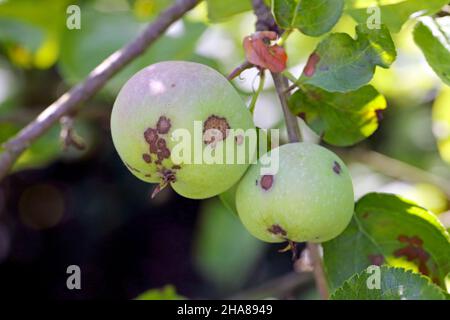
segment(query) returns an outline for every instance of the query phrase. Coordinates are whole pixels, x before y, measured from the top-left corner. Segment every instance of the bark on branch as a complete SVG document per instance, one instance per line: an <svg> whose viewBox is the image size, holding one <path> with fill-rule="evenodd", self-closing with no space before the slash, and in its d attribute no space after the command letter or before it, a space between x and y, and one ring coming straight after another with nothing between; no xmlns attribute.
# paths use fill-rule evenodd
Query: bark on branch
<svg viewBox="0 0 450 320"><path fill-rule="evenodd" d="M0 155L0 181L5 177L20 155L38 138L42 135L63 116L73 110L80 104L84 102L90 98L104 86L108 80L112 78L115 74L141 54L159 38L163 35L170 25L179 19L187 12L196 6L202 0L178 0L170 7L160 14L158 18L147 26L141 34L127 45L112 54L92 71L84 81L70 90L48 107L34 120L6 142L2 145L3 151Z"/></svg>

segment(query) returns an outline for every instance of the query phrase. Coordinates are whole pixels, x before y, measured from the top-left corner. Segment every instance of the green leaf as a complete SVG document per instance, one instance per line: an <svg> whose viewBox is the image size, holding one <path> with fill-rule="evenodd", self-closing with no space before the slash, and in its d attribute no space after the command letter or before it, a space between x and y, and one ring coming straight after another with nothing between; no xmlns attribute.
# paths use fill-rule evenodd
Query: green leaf
<svg viewBox="0 0 450 320"><path fill-rule="evenodd" d="M248 11L252 11L252 0L206 0L207 6L207 13L209 21L214 23L218 23L223 22L235 15ZM267 6L271 6L270 5L271 0L264 0Z"/></svg>
<svg viewBox="0 0 450 320"><path fill-rule="evenodd" d="M65 80L70 84L75 84L84 79L94 68L111 54L123 46L138 35L140 31L145 24L137 22L131 13L127 12L113 13L108 13L97 11L86 6L83 10L83 32L73 32L68 30L64 36L59 67ZM194 53L197 41L206 29L206 24L183 21L183 26L179 34L163 36L147 51L115 76L106 86L105 91L115 96L124 83L135 73L141 69L155 62L166 60L193 60L199 58Z"/></svg>
<svg viewBox="0 0 450 320"><path fill-rule="evenodd" d="M439 151L442 159L447 162L450 163L450 100L450 87L444 87L442 91L434 102L432 115L433 121L433 132L436 137Z"/></svg>
<svg viewBox="0 0 450 320"><path fill-rule="evenodd" d="M40 46L44 39L44 35L41 29L37 28L32 25L28 23L10 19L2 18L0 21L0 41L3 43L8 43L21 44L23 47L32 52L36 52Z"/></svg>
<svg viewBox="0 0 450 320"><path fill-rule="evenodd" d="M414 39L416 43L421 49L425 56L429 64L436 73L442 80L445 84L450 85L450 17L445 17L433 19L429 17L425 17L417 24L414 30Z"/></svg>
<svg viewBox="0 0 450 320"><path fill-rule="evenodd" d="M254 267L264 248L264 244L253 237L247 232L239 220L222 204L218 198L213 198L204 202L201 212L199 224L199 228L196 233L195 249L194 253L196 266L201 271L202 275L217 286L223 289L235 289L241 287Z"/></svg>
<svg viewBox="0 0 450 320"><path fill-rule="evenodd" d="M377 275L375 271L369 269L353 276L349 279L331 295L331 299L336 300L446 300L445 292L431 282L426 278L418 274L399 268L395 268L383 266L379 269L379 288L369 287L373 282L373 277Z"/></svg>
<svg viewBox="0 0 450 320"><path fill-rule="evenodd" d="M368 13L367 8L376 6L380 8L380 16L382 23L386 25L392 32L399 32L406 21L414 14L420 12L421 15L432 15L440 10L443 6L447 4L449 0L346 0L346 11L359 23L366 23L373 12Z"/></svg>
<svg viewBox="0 0 450 320"><path fill-rule="evenodd" d="M357 40L355 40L345 33L340 33L332 34L320 42L314 53L310 58L300 81L333 92L346 92L356 90L369 82L372 78L374 74L376 66L387 68L396 60L396 50L388 29L384 26L380 29L370 30L364 25L360 25L356 27Z"/></svg>
<svg viewBox="0 0 450 320"><path fill-rule="evenodd" d="M138 19L143 20L147 20L151 19L155 17L162 11L168 7L172 2L171 0L131 0L130 3L134 14Z"/></svg>
<svg viewBox="0 0 450 320"><path fill-rule="evenodd" d="M10 58L17 64L24 67L30 67L47 68L53 65L58 58L59 50L59 42L61 34L66 27L66 9L71 1L67 0L56 1L50 0L41 0L37 6L36 1L30 0L16 0L12 1L0 2L0 17L2 20L0 23L0 38L6 38L20 47L19 54L16 49L9 52ZM36 29L30 32L31 27Z"/></svg>
<svg viewBox="0 0 450 320"><path fill-rule="evenodd" d="M312 129L328 143L337 146L349 146L361 141L371 135L377 130L379 123L379 115L387 106L386 99L376 89L371 86L365 86L355 91L344 93L332 93L313 86L305 85L291 96L289 103L290 108L293 113L303 118Z"/></svg>
<svg viewBox="0 0 450 320"><path fill-rule="evenodd" d="M354 274L362 271L370 265L378 265L385 264L409 269L426 275L437 284L444 287L446 275L450 272L450 236L434 214L412 203L393 195L373 193L365 196L356 203L355 214L349 226L339 237L323 244L324 252L324 263L330 287L334 289L342 285L344 281Z"/></svg>
<svg viewBox="0 0 450 320"><path fill-rule="evenodd" d="M49 130L30 145L20 156L13 166L12 171L15 172L28 169L32 169L44 167L61 157L65 159L78 159L90 153L95 146L95 139L96 133L87 122L77 121L75 125L76 132L86 141L87 147L85 150L78 150L70 147L67 151L63 151L60 140L60 125L53 125ZM3 121L0 119L0 154L3 150L1 145L14 135L21 129L23 125L9 121Z"/></svg>
<svg viewBox="0 0 450 320"><path fill-rule="evenodd" d="M279 26L286 29L296 28L305 34L311 36L319 36L327 32L329 32L338 21L342 14L344 7L344 0L272 0L272 8L276 20Z"/></svg>
<svg viewBox="0 0 450 320"><path fill-rule="evenodd" d="M13 171L17 171L25 169L36 168L48 165L48 164L56 159L61 154L61 148L59 142L59 128L55 125L45 134L38 139L19 157L18 161L14 164ZM20 130L20 126L16 123L5 122L0 124L0 145L6 141ZM0 147L0 152L4 151Z"/></svg>
<svg viewBox="0 0 450 320"><path fill-rule="evenodd" d="M160 289L151 289L147 291L146 291L135 298L135 300L183 300L187 299L184 296L178 295L174 286L170 285L167 285Z"/></svg>
<svg viewBox="0 0 450 320"><path fill-rule="evenodd" d="M207 0L208 11L208 19L212 22L221 22L227 19L236 14L251 10L252 8L251 0L229 0L225 1L221 0Z"/></svg>

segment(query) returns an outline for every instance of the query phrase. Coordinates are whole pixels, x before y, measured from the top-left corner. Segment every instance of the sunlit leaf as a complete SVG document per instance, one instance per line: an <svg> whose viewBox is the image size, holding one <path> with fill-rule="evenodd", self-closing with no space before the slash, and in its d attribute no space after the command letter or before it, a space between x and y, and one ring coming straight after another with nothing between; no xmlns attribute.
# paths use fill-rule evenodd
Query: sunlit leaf
<svg viewBox="0 0 450 320"><path fill-rule="evenodd" d="M418 274L398 268L382 266L379 271L380 279L379 288L368 287L374 285L371 277L376 276L373 270L365 270L355 275L348 280L344 282L343 286L337 289L331 296L331 300L446 300L445 292L426 278Z"/></svg>
<svg viewBox="0 0 450 320"><path fill-rule="evenodd" d="M252 8L251 0L229 0L225 1L221 0L207 0L208 12L208 19L213 22L220 22L236 14L251 10Z"/></svg>
<svg viewBox="0 0 450 320"><path fill-rule="evenodd" d="M147 291L146 291L135 298L135 300L182 300L187 299L183 296L179 295L176 291L175 287L171 285L166 285L166 286L160 289L151 289Z"/></svg>
<svg viewBox="0 0 450 320"><path fill-rule="evenodd" d="M20 66L25 67L49 68L55 63L59 55L59 42L61 34L66 27L66 21L67 17L66 10L71 1L67 0L56 1L50 0L41 0L38 5L32 0L17 0L11 1L0 2L0 31L0 40L5 37L9 37L8 42L15 45L9 49L8 53L13 61Z"/></svg>
<svg viewBox="0 0 450 320"><path fill-rule="evenodd" d="M346 0L346 4L347 12L359 23L366 23L370 16L375 13L367 10L367 8L376 7L380 7L380 15L381 23L386 25L392 32L399 32L404 23L414 14L431 15L439 11L442 7L449 2L446 0Z"/></svg>
<svg viewBox="0 0 450 320"><path fill-rule="evenodd" d="M339 146L347 146L357 143L373 134L378 127L380 118L383 111L387 106L386 99L371 86L365 86L355 91L344 93L332 93L312 86L306 85L291 96L289 103L291 111L296 115L304 119L310 127L328 143Z"/></svg>
<svg viewBox="0 0 450 320"><path fill-rule="evenodd" d="M426 275L435 283L444 287L446 275L450 272L450 236L434 214L412 203L393 195L372 193L367 195L358 201L355 208L355 214L350 225L339 237L323 244L324 252L324 262L329 283L332 289L341 286L346 279L372 265L385 265L401 267Z"/></svg>
<svg viewBox="0 0 450 320"><path fill-rule="evenodd" d="M272 7L276 21L282 28L289 29L297 28L298 29L305 34L311 36L319 36L331 30L333 26L337 23L342 14L344 6L344 0L273 0L273 7Z"/></svg>
<svg viewBox="0 0 450 320"><path fill-rule="evenodd" d="M376 66L387 68L393 63L396 58L396 50L388 29L385 26L380 29L370 30L364 25L360 25L356 27L357 40L344 33L338 33L332 34L319 43L314 53L311 55L302 75L299 81L333 92L346 92L356 90L369 82L372 78L374 74Z"/></svg>
<svg viewBox="0 0 450 320"><path fill-rule="evenodd" d="M425 56L429 64L445 84L450 85L450 17L445 17L433 19L429 17L425 17L417 24L414 30L414 39L416 43L421 49Z"/></svg>

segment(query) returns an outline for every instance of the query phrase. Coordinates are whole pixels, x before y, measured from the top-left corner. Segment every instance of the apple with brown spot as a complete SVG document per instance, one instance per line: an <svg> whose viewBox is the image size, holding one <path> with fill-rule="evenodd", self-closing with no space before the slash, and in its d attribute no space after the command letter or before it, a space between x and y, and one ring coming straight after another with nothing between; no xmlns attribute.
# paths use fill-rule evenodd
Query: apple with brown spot
<svg viewBox="0 0 450 320"><path fill-rule="evenodd" d="M225 77L210 67L197 63L177 61L168 61L154 64L140 71L127 81L117 96L112 112L111 121L112 138L116 149L123 161L134 175L147 182L159 184L158 190L170 184L177 193L189 198L199 199L211 197L221 193L233 186L242 176L253 159L256 150L251 148L250 144L236 143L237 138L228 133L233 129L254 129L251 115L241 97ZM245 152L247 162L238 164L227 161L227 155L231 152ZM224 150L223 155L215 160L222 159L221 164L206 162L203 156L205 152L213 155L219 150ZM190 134L190 141L182 140L176 133L183 132L177 129L182 129ZM190 148L190 156L184 158L179 145ZM200 125L200 135L195 134L195 122ZM232 143L230 148L226 142L230 139ZM180 157L189 160L180 162ZM173 155L178 155L176 162Z"/></svg>

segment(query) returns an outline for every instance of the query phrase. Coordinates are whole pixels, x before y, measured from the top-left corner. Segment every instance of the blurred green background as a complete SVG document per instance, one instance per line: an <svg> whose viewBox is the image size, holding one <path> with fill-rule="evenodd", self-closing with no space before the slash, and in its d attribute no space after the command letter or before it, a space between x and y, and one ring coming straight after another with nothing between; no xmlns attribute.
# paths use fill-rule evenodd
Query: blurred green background
<svg viewBox="0 0 450 320"><path fill-rule="evenodd" d="M243 61L242 38L253 32L255 19L247 1L238 1L239 5L224 7L224 1L211 0L201 4L175 25L143 55L118 74L93 98L76 113L75 128L88 147L84 150L63 150L59 141L60 126L56 125L21 156L12 174L0 183L0 295L11 296L35 295L44 298L134 298L150 289L164 288L148 292L141 298L224 298L229 297L318 299L310 276L296 273L289 254L278 253L279 246L263 244L250 236L243 228L235 215L216 198L203 201L183 199L170 190L165 190L153 201L148 197L153 187L135 179L122 164L112 145L109 129L110 110L119 89L133 73L154 62L165 60L189 60L209 65L226 75ZM95 66L134 37L172 1L168 0L93 0L87 1L45 0L0 0L0 142L4 142L72 86L83 80ZM450 166L450 90L437 78L414 43L411 32L414 22L410 21L394 37L399 55L391 70L378 69L372 84L387 97L389 105L379 129L370 139L351 148L334 149L348 164L352 172L357 199L371 190L400 194L435 212L449 227ZM266 79L266 89L257 102L254 118L257 126L263 128L283 127L282 115L272 82ZM320 40L295 33L287 41L288 61L292 74L299 75L308 57ZM234 84L248 103L258 80L256 70L246 70ZM68 291L65 286L66 266L78 264L82 271L82 291ZM67 6L75 3L81 8L81 30L69 30L66 26ZM345 15L333 30L354 35L355 21ZM303 125L302 129L308 140L317 141L317 137Z"/></svg>

